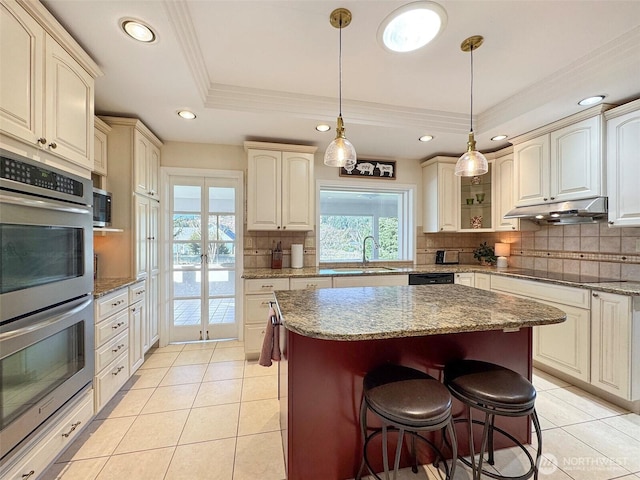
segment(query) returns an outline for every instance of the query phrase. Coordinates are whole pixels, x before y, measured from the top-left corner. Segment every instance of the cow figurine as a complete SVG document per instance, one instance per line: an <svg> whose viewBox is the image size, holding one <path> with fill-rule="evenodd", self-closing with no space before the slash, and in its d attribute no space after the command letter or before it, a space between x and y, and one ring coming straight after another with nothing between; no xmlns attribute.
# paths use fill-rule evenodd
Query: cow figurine
<svg viewBox="0 0 640 480"><path fill-rule="evenodd" d="M373 175L374 167L373 163L365 162L356 165L356 169L360 172L360 174L368 173L369 175Z"/></svg>
<svg viewBox="0 0 640 480"><path fill-rule="evenodd" d="M389 177L393 177L393 172L394 166L391 164L384 164L376 163L375 168L376 168L380 171L379 177L383 177L385 173L389 173Z"/></svg>

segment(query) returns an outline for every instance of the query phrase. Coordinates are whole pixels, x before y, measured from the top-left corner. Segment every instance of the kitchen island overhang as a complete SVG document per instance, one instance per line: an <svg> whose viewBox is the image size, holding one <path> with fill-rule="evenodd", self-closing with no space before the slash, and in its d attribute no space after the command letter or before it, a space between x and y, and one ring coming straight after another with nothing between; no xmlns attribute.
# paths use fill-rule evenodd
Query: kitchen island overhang
<svg viewBox="0 0 640 480"><path fill-rule="evenodd" d="M361 287L275 292L278 315L285 328L281 332L283 359L279 366L279 390L281 423L288 479L346 479L354 477L359 467L362 441L357 420L362 391L362 379L366 372L385 362L399 363L423 370L438 378L445 363L458 358L474 358L501 364L531 379L531 326L561 323L566 317L564 311L533 301L458 285L426 285L391 287ZM510 418L495 422L525 443L530 440L529 421L523 418ZM462 453L468 448L463 430L458 430ZM421 452L420 462L430 463L429 452ZM454 404L455 416L464 412L457 400ZM497 439L497 449L508 445Z"/></svg>

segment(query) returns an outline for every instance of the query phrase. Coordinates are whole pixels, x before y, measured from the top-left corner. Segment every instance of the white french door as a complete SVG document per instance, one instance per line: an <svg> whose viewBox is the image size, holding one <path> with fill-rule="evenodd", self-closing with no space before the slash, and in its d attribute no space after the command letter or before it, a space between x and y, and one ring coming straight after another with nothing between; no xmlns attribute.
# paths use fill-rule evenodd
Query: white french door
<svg viewBox="0 0 640 480"><path fill-rule="evenodd" d="M238 334L237 281L236 255L242 256L241 234L242 228L241 216L242 206L240 183L238 178L182 176L169 176L171 236L170 243L171 258L170 265L170 297L169 313L170 341L175 342L237 338Z"/></svg>

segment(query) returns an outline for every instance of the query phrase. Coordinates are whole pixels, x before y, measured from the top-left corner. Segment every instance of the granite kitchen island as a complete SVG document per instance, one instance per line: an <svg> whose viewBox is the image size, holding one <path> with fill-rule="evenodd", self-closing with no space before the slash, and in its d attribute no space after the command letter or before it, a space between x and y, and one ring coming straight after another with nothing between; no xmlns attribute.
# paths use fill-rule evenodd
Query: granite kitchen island
<svg viewBox="0 0 640 480"><path fill-rule="evenodd" d="M391 287L364 287L285 291L275 292L278 315L284 327L280 332L283 357L279 365L279 390L281 423L288 480L353 479L360 465L362 441L358 421L363 379L366 372L385 362L399 363L426 371L439 379L443 365L452 359L471 358L494 362L512 369L530 379L532 366L531 353L531 326L564 322L565 313L556 308L533 301L458 285L420 285ZM529 421L525 418L498 419L495 424L506 428L525 444L530 440ZM462 454L468 448L463 426L459 425L458 435ZM420 463L431 463L429 450L419 453ZM464 412L457 400L454 404L454 415L459 416ZM496 448L508 446L497 436ZM370 451L375 457L380 448L373 444Z"/></svg>

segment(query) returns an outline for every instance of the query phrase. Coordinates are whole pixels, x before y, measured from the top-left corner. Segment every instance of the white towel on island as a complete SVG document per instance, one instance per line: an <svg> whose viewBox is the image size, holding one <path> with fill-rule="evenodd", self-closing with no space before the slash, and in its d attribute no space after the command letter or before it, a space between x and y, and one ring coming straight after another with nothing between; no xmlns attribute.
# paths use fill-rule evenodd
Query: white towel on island
<svg viewBox="0 0 640 480"><path fill-rule="evenodd" d="M268 367L272 365L272 360L276 361L280 361L281 355L279 344L279 322L277 322L277 317L274 309L270 306L266 329L261 352L259 360L259 364L262 366Z"/></svg>

